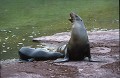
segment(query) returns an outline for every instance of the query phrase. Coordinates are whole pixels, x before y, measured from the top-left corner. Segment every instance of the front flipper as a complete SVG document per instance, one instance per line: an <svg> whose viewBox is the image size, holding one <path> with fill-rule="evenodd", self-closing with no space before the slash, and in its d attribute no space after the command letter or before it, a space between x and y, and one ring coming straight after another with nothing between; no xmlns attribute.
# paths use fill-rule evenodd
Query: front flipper
<svg viewBox="0 0 120 78"><path fill-rule="evenodd" d="M69 58L66 58L62 59L58 59L53 62L55 63L66 62L70 61L69 60Z"/></svg>

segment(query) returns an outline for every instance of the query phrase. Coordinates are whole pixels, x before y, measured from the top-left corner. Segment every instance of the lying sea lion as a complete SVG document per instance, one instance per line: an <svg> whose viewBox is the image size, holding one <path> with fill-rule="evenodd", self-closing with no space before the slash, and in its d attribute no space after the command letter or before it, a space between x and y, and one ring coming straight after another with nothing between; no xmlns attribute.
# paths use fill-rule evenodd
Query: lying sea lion
<svg viewBox="0 0 120 78"><path fill-rule="evenodd" d="M85 57L88 57L89 61L91 60L90 49L90 48L87 32L85 26L82 19L77 15L74 13L70 13L70 17L72 17L68 20L70 20L72 24L72 28L71 37L68 43L69 44L67 44L63 46L58 48L58 51L62 51L65 55L64 59L58 59L53 62L65 62L71 60L84 60Z"/></svg>
<svg viewBox="0 0 120 78"><path fill-rule="evenodd" d="M19 51L20 60L23 61L32 61L37 60L35 61L46 60L54 60L58 58L64 57L65 56L61 53L57 52L50 52L46 50L40 49L42 48L38 48L34 49L36 48L22 47Z"/></svg>

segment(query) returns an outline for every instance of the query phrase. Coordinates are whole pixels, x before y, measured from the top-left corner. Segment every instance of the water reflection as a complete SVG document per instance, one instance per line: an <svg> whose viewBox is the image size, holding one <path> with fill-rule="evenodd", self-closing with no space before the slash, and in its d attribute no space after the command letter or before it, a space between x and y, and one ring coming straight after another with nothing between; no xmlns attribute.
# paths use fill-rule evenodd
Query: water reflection
<svg viewBox="0 0 120 78"><path fill-rule="evenodd" d="M8 51L4 50L2 52L4 53Z"/></svg>
<svg viewBox="0 0 120 78"><path fill-rule="evenodd" d="M12 37L15 37L17 35L12 35Z"/></svg>
<svg viewBox="0 0 120 78"><path fill-rule="evenodd" d="M24 37L22 40L25 41Z"/></svg>
<svg viewBox="0 0 120 78"><path fill-rule="evenodd" d="M19 29L17 26L16 29Z"/></svg>
<svg viewBox="0 0 120 78"><path fill-rule="evenodd" d="M5 47L3 44L2 47Z"/></svg>
<svg viewBox="0 0 120 78"><path fill-rule="evenodd" d="M8 30L0 30L4 32Z"/></svg>
<svg viewBox="0 0 120 78"><path fill-rule="evenodd" d="M13 31L8 31L9 33Z"/></svg>
<svg viewBox="0 0 120 78"><path fill-rule="evenodd" d="M27 37L33 38L33 36L29 36Z"/></svg>
<svg viewBox="0 0 120 78"><path fill-rule="evenodd" d="M18 43L20 45L24 43Z"/></svg>
<svg viewBox="0 0 120 78"><path fill-rule="evenodd" d="M10 47L7 47L7 49L10 49Z"/></svg>

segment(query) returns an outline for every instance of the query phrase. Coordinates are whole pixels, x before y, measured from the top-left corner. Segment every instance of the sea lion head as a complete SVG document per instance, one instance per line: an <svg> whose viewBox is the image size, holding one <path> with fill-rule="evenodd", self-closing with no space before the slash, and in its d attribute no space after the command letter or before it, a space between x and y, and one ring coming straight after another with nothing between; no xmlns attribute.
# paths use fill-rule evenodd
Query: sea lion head
<svg viewBox="0 0 120 78"><path fill-rule="evenodd" d="M73 12L70 13L70 17L69 21L72 23L75 21L82 21L82 20L78 15Z"/></svg>

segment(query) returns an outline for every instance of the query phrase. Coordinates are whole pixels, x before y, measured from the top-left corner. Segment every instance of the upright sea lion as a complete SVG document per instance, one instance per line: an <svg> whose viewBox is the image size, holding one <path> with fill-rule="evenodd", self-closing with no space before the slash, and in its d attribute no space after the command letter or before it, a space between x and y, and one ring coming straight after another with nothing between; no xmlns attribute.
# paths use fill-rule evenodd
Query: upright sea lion
<svg viewBox="0 0 120 78"><path fill-rule="evenodd" d="M62 50L60 51L64 52L65 56L64 59L58 59L53 62L65 62L71 60L84 60L85 57L88 57L90 62L91 58L90 51L90 47L87 33L83 20L77 15L74 13L70 13L70 17L72 18L68 19L71 21L72 25L71 37L68 43L69 44L67 44L62 47L58 48L58 51Z"/></svg>
<svg viewBox="0 0 120 78"><path fill-rule="evenodd" d="M40 49L42 48L38 48L34 49L36 48L22 47L19 51L20 60L23 61L30 61L37 60L35 61L44 60L53 60L54 58L54 60L58 58L64 57L65 56L61 53L57 52L50 52L46 50Z"/></svg>

